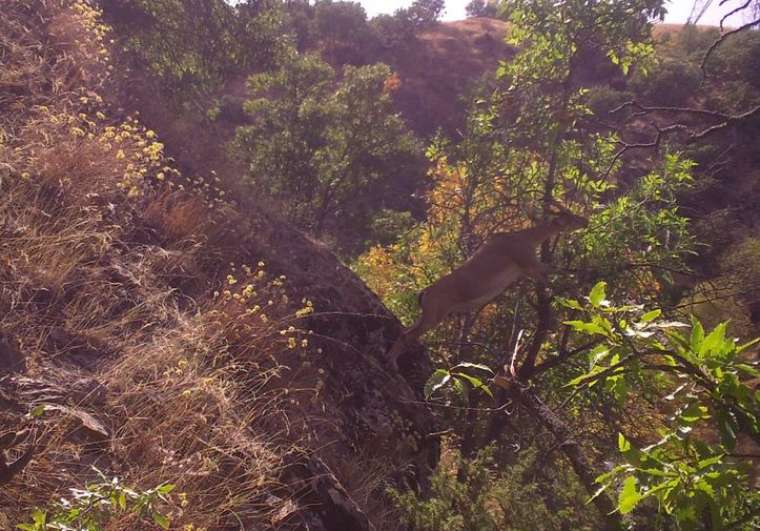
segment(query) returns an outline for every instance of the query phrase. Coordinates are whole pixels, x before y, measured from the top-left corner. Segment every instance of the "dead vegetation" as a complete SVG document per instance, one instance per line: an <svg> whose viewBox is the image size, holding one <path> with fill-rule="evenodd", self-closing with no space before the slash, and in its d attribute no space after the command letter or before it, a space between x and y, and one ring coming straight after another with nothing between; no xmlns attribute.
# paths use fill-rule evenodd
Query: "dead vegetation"
<svg viewBox="0 0 760 531"><path fill-rule="evenodd" d="M0 360L0 396L5 404L0 432L9 433L26 425L34 434L34 459L0 491L0 527L25 522L32 507L44 507L95 477L94 467L135 487L148 488L166 481L177 485L168 510L174 524L218 529L281 519L289 491L278 482L284 449L277 432L282 391L262 388L276 367L271 353L289 339L272 331L282 322L273 319L270 326L246 329L246 352L232 349L230 321L218 314L228 311L208 296L218 283L201 262L219 255L223 249L208 250L219 231L212 212L229 207L208 187L192 194L178 189L190 187L165 160L161 143L135 120L112 123L98 93L104 89L109 63L104 41L107 29L98 23L98 13L85 2L18 0L3 8L0 31L0 336L22 356ZM111 529L135 529L142 524L125 516L111 523ZM258 363L263 368L240 379L243 367ZM276 305L286 315L287 303Z"/></svg>
<svg viewBox="0 0 760 531"><path fill-rule="evenodd" d="M421 478L438 446L423 435L433 430L431 417L404 379L389 375L375 360L399 326L371 292L329 252L264 214L241 212L216 175L181 175L155 132L103 101L121 91L112 85L108 28L100 24L100 14L85 0L11 0L0 19L0 409L0 436L27 429L31 436L3 452L7 463L33 449L31 461L0 489L0 530L28 520L33 507L48 508L102 475L141 490L169 482L176 487L162 508L176 529L289 529L305 524L367 530L368 517L385 529L398 526L383 496L388 481L400 481L413 470ZM118 513L108 522L107 529L153 529L134 514Z"/></svg>

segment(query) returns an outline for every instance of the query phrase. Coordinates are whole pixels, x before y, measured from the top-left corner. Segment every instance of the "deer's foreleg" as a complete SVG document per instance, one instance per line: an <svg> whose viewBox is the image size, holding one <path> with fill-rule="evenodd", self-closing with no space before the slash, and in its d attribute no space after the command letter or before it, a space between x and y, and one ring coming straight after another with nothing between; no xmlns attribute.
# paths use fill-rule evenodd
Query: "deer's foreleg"
<svg viewBox="0 0 760 531"><path fill-rule="evenodd" d="M421 297L422 312L420 316L414 324L403 332L388 352L387 357L393 367L397 369L397 361L399 356L408 348L410 344L417 340L427 331L431 329L445 318L449 314L449 309L442 305L435 304L432 297L425 296Z"/></svg>

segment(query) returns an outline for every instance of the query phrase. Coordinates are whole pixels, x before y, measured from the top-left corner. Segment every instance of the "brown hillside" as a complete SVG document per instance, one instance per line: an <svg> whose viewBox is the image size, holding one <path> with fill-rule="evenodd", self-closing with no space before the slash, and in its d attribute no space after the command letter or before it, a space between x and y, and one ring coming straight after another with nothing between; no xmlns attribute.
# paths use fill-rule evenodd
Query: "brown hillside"
<svg viewBox="0 0 760 531"><path fill-rule="evenodd" d="M500 60L510 57L512 50L504 41L508 25L502 21L486 18L472 18L465 20L440 24L418 36L418 45L400 58L396 67L403 83L397 94L397 102L400 109L419 134L432 135L439 126L452 136L463 124L466 108L463 100L474 82L478 81L483 75L494 70Z"/></svg>
<svg viewBox="0 0 760 531"><path fill-rule="evenodd" d="M500 61L509 58L515 51L504 42L509 23L489 18L470 18L465 20L441 23L417 36L417 46L400 58L395 66L402 80L402 85L396 96L397 105L415 131L421 135L428 136L434 133L441 126L447 134L455 136L463 124L467 109L465 102L468 91L483 75L493 72ZM683 24L662 24L654 24L653 35L657 40L677 34L684 28ZM717 30L715 26L698 26L702 31Z"/></svg>
<svg viewBox="0 0 760 531"><path fill-rule="evenodd" d="M171 520L171 528L242 529L360 529L390 527L385 489L414 473L424 482L427 464L436 460L437 444L426 435L436 430L418 392L384 364L381 357L400 330L398 322L352 272L333 255L292 228L258 211L241 211L211 175L182 176L166 153L173 148L135 119L104 102L103 96L117 94L110 77L109 30L89 3L78 0L27 0L4 4L0 28L0 412L0 530L28 522L34 506L55 512L58 501L89 483L116 478L133 489L145 490L170 482L176 491L157 508ZM155 529L136 511L114 510L104 529ZM405 374L429 373L419 355L409 357ZM23 454L32 458L21 471L9 475L4 465Z"/></svg>
<svg viewBox="0 0 760 531"><path fill-rule="evenodd" d="M685 25L683 24L662 23L654 24L652 33L655 38L659 38L666 35L672 35L677 34L682 31ZM718 30L718 26L698 25L697 28L702 31Z"/></svg>

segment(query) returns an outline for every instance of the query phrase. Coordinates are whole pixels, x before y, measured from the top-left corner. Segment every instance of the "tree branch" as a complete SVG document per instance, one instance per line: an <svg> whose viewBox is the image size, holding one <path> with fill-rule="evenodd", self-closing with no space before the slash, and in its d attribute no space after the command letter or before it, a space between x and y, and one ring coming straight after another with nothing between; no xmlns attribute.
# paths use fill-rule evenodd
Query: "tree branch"
<svg viewBox="0 0 760 531"><path fill-rule="evenodd" d="M754 20L744 24L739 27L721 34L719 38L714 41L708 49L702 59L700 67L704 76L706 77L706 65L707 61L714 51L721 45L724 40L730 36L746 30L756 25L760 24L760 17ZM723 20L721 20L721 30L722 28ZM729 15L734 13L732 11Z"/></svg>

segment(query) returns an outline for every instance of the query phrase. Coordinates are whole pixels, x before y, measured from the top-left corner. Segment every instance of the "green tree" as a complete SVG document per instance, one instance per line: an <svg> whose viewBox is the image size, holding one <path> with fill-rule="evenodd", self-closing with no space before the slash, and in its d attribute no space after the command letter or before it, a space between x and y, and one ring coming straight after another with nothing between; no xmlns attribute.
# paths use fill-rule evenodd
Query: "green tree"
<svg viewBox="0 0 760 531"><path fill-rule="evenodd" d="M213 97L227 80L252 70L266 70L276 65L287 44L283 30L283 12L275 2L247 2L234 6L222 0L101 0L106 21L113 26L120 38L129 66L143 74L142 83L148 82L154 90L162 91L166 101L174 105L177 112L189 113L191 118L202 121L214 104Z"/></svg>
<svg viewBox="0 0 760 531"><path fill-rule="evenodd" d="M398 314L411 321L417 309L414 294L468 257L492 232L513 230L548 217L547 207L555 198L591 218L588 229L543 245L540 260L555 267L549 283L519 283L474 318L453 320L432 332L435 359L440 366L428 383L428 392L456 434L450 443L468 461L493 444L504 465L518 461L509 446L530 447L552 457L555 467L570 467L590 499L598 489L599 461L617 458L617 426L643 443L658 441L657 428L667 425L666 415L650 409L646 401L671 384L669 369L652 367L645 372L663 369L657 376L615 382L574 393L565 385L587 371L587 360L608 354L571 324L580 304L562 305L592 290L589 300L623 309L632 301L664 307L675 305L680 295L672 274L683 271L694 244L677 198L691 185L693 164L664 143L643 172L626 166L617 154L618 137L600 130L591 117L589 88L599 77L589 74L588 63L602 61L605 69L616 69L621 77L652 59L649 19L663 14L659 1L591 2L569 0L565 2L535 1L503 2L513 28L509 39L519 52L499 67L497 88L475 102L464 139L456 145L440 140L428 151L434 166L427 221L390 247L372 249L359 260L355 267ZM592 498L607 526L619 526L620 506L604 493ZM658 525L666 516L656 516L650 505L635 516L647 525ZM606 293L597 287L601 278L608 282ZM546 488L552 490L552 475L548 472ZM729 487L719 496L734 496ZM593 321L582 329L597 330ZM500 414L507 407L512 416ZM489 378L495 386L486 390Z"/></svg>
<svg viewBox="0 0 760 531"><path fill-rule="evenodd" d="M364 8L357 2L323 0L316 3L314 18L315 34L321 45L323 58L331 64L336 65L350 64L354 65L365 64L371 62L371 53L375 47L375 35L369 26Z"/></svg>
<svg viewBox="0 0 760 531"><path fill-rule="evenodd" d="M466 13L468 17L482 17L495 18L498 14L498 1L490 0L472 0L466 7Z"/></svg>
<svg viewBox="0 0 760 531"><path fill-rule="evenodd" d="M384 208L406 209L415 175L419 172L419 145L398 114L393 112L391 96L397 82L387 65L344 67L340 80L332 67L314 55L293 53L278 71L251 76L249 82L252 98L245 104L252 123L238 129L234 148L248 165L250 182L258 191L275 200L290 220L319 237L331 236L342 250L351 251L361 247L368 233L374 216Z"/></svg>
<svg viewBox="0 0 760 531"><path fill-rule="evenodd" d="M588 352L588 369L567 384L576 391L599 386L622 403L634 389L649 388L658 393L660 401L669 403L669 422L661 427L658 439L647 444L637 444L623 433L618 433L618 449L624 462L596 479L603 489L618 489L617 508L621 514L630 514L637 507L656 500L656 507L675 521L679 529L748 529L759 521L760 494L752 488L748 475L752 457L736 452L738 433L760 442L760 393L752 391L746 380L760 377L756 363L749 363L743 353L757 344L760 339L742 345L728 335L726 322L706 333L699 321L692 319L691 325L664 319L661 310L645 311L639 306L615 306L606 299L606 284L598 283L584 301L566 300L562 303L576 312L576 318L565 323L574 331L597 345ZM705 437L705 432L717 433L718 437ZM646 384L647 379L654 379L654 385ZM680 331L691 328L688 335Z"/></svg>

